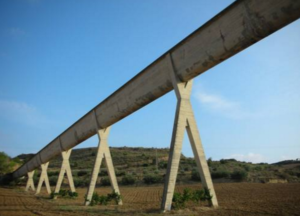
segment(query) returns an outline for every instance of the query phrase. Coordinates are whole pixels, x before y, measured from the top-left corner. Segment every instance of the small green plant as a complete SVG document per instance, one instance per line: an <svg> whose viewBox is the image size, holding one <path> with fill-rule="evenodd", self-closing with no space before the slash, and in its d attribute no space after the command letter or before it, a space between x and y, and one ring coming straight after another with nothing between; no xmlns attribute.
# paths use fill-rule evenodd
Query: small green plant
<svg viewBox="0 0 300 216"><path fill-rule="evenodd" d="M124 170L122 171L116 170L116 176L124 176L126 174Z"/></svg>
<svg viewBox="0 0 300 216"><path fill-rule="evenodd" d="M105 177L101 178L101 185L106 186L107 186L111 185L110 180L108 177Z"/></svg>
<svg viewBox="0 0 300 216"><path fill-rule="evenodd" d="M90 202L90 206L98 205L106 205L112 201L114 201L116 205L117 204L119 203L121 199L121 195L114 191L111 193L106 195L100 195L96 192L95 191ZM88 201L87 199L86 201Z"/></svg>
<svg viewBox="0 0 300 216"><path fill-rule="evenodd" d="M189 188L185 188L182 194L178 192L175 192L173 196L172 204L172 208L177 209L182 209L186 207L186 203L189 201L192 201L197 203L201 201L209 201L212 199L212 195L210 195L209 189L205 188L202 190L196 190L192 192Z"/></svg>
<svg viewBox="0 0 300 216"><path fill-rule="evenodd" d="M246 171L242 170L235 170L231 175L231 179L238 181L243 181L247 179L248 173Z"/></svg>
<svg viewBox="0 0 300 216"><path fill-rule="evenodd" d="M136 178L132 175L126 175L122 177L121 183L124 185L131 185L135 183L136 182Z"/></svg>
<svg viewBox="0 0 300 216"><path fill-rule="evenodd" d="M104 169L100 171L98 175L99 176L103 177L104 176L108 176L108 171L105 169Z"/></svg>
<svg viewBox="0 0 300 216"><path fill-rule="evenodd" d="M201 178L199 172L195 169L193 169L192 172L191 176L191 180L196 181L201 181Z"/></svg>
<svg viewBox="0 0 300 216"><path fill-rule="evenodd" d="M114 191L113 192L107 195L107 196L109 199L109 201L115 201L115 204L118 204L121 200L121 195L118 193Z"/></svg>
<svg viewBox="0 0 300 216"><path fill-rule="evenodd" d="M149 184L153 184L160 183L162 181L162 177L159 175L151 174L149 174L145 176L144 177L143 179L144 183Z"/></svg>
<svg viewBox="0 0 300 216"><path fill-rule="evenodd" d="M222 178L227 178L231 175L230 174L228 171L224 170L220 169L222 170L218 170L211 172L211 176L213 179Z"/></svg>
<svg viewBox="0 0 300 216"><path fill-rule="evenodd" d="M78 197L78 193L77 192L73 192L69 190L60 190L59 193L52 192L50 195L50 199L54 199L58 197L69 198L74 198Z"/></svg>
<svg viewBox="0 0 300 216"><path fill-rule="evenodd" d="M81 171L78 171L77 176L84 176L88 174L87 171L83 170L79 170Z"/></svg>

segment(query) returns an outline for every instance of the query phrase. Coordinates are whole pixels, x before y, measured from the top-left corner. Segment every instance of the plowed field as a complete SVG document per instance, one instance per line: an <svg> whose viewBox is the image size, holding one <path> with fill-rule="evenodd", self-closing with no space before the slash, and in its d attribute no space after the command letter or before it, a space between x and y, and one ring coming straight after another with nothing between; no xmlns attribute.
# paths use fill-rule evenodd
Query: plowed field
<svg viewBox="0 0 300 216"><path fill-rule="evenodd" d="M239 216L276 215L280 216L289 215L300 215L300 184L266 184L244 183L225 183L221 184L215 184L216 191L220 207L217 209L208 208L204 203L200 206L193 203L189 204L187 209L161 214L159 210L162 193L162 186L152 187L121 187L121 193L124 205L120 206L111 205L87 207L83 205L86 188L78 188L79 197L75 199L65 199L50 200L44 190L41 195L36 196L31 192L24 192L22 188L16 188L12 189L6 188L0 188L0 216L72 216L99 215L120 215L124 216L129 215L184 215L223 216L228 215ZM192 188L200 188L200 185L179 185L176 190L182 190L187 187ZM97 192L101 194L105 194L110 192L110 188L97 188Z"/></svg>

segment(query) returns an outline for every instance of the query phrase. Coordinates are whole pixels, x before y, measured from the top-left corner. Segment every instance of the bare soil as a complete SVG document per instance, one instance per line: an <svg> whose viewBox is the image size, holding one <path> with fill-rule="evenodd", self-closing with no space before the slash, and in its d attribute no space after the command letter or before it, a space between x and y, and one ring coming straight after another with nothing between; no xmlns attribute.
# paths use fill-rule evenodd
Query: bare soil
<svg viewBox="0 0 300 216"><path fill-rule="evenodd" d="M124 216L131 215L192 215L215 216L243 216L276 215L280 216L291 215L300 215L300 183L290 184L272 184L250 183L222 183L214 185L215 187L220 207L216 209L208 207L207 203L200 204L189 203L187 209L174 211L163 214L159 211L163 186L149 187L120 187L124 205L122 206L111 205L103 206L83 206L86 188L78 188L79 197L75 199L60 198L56 200L51 200L44 190L39 196L35 196L33 192L24 192L24 188L0 188L0 216L72 216L103 215L120 215ZM176 188L179 192L188 187L192 189L201 188L201 185L180 185ZM109 187L99 187L95 190L100 194L106 194L111 192Z"/></svg>

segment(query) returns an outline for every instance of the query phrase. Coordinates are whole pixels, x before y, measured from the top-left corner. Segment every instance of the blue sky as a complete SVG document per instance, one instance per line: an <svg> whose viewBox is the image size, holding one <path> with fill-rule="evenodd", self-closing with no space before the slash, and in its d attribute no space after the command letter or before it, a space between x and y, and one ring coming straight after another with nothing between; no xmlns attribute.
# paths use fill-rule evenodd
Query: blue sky
<svg viewBox="0 0 300 216"><path fill-rule="evenodd" d="M139 72L162 54L229 5L232 1L167 0L135 1L131 0L105 1L82 1L9 0L0 2L0 151L4 151L13 156L23 153L37 152L59 134ZM300 158L300 19L210 70L195 79L191 98L206 156L214 159L229 158L255 162L274 162L282 160ZM174 92L168 94L112 126L109 142L110 146L120 146L169 147L175 111L176 99ZM97 146L97 137L93 137L77 147ZM193 156L187 137L184 142L183 153L187 156Z"/></svg>

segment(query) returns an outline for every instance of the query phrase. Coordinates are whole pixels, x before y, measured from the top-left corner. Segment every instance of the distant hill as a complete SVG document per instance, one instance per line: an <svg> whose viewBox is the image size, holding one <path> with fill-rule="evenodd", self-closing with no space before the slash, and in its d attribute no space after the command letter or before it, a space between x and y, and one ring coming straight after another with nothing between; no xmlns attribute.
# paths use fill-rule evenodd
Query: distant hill
<svg viewBox="0 0 300 216"><path fill-rule="evenodd" d="M296 164L300 164L300 159L295 159L297 160L286 160L275 163L272 164L274 165L287 165Z"/></svg>
<svg viewBox="0 0 300 216"><path fill-rule="evenodd" d="M117 177L119 182L124 185L133 184L139 185L142 184L159 184L163 183L164 178L167 166L169 150L168 148L159 149L138 147L134 148L126 147L110 148ZM208 163L212 177L214 182L228 182L237 181L260 182L264 183L273 182L300 182L300 161L296 160L287 161L283 161L273 164L262 163L256 164L237 161L234 159L223 159L219 161L208 159ZM97 151L97 148L84 148L73 150L70 158L70 162L76 186L86 186L89 182L90 174L92 169ZM179 165L177 183L188 183L199 182L200 178L196 168L195 160L181 155L180 166ZM57 178L62 161L61 156L58 156L50 161L48 174L52 186L56 183ZM98 184L109 185L104 159L99 176ZM23 161L27 161L34 154L23 154L17 157ZM37 171L36 180L38 175Z"/></svg>

